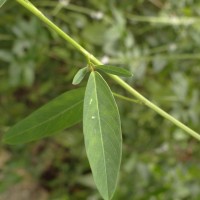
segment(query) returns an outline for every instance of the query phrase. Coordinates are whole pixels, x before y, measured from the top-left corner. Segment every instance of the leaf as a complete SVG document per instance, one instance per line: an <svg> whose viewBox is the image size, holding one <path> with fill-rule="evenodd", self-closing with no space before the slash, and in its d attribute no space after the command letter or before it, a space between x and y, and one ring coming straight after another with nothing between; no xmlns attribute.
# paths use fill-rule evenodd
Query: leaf
<svg viewBox="0 0 200 200"><path fill-rule="evenodd" d="M3 4L8 0L0 0L0 9L3 5Z"/></svg>
<svg viewBox="0 0 200 200"><path fill-rule="evenodd" d="M83 120L84 137L85 141L86 150L89 161L92 171L95 182L100 193L105 200L111 199L115 190L119 171L121 159L122 142L121 125L120 118L117 106L111 91L109 87L105 81L99 73L94 71L95 72L91 72L87 85L84 99Z"/></svg>
<svg viewBox="0 0 200 200"><path fill-rule="evenodd" d="M75 85L79 84L83 79L87 73L88 72L88 68L87 67L83 67L85 68L80 69L76 74L73 79L73 80L72 84Z"/></svg>
<svg viewBox="0 0 200 200"><path fill-rule="evenodd" d="M112 74L120 76L129 77L133 76L132 75L132 73L127 70L126 69L114 66L106 65L98 65L94 67L96 68L95 69L99 71L101 71Z"/></svg>
<svg viewBox="0 0 200 200"><path fill-rule="evenodd" d="M52 135L81 121L82 117L83 107L84 88L80 88L66 92L56 98L37 110L27 117L14 126L7 132L3 138L4 142L11 144L15 144L24 143L36 140Z"/></svg>

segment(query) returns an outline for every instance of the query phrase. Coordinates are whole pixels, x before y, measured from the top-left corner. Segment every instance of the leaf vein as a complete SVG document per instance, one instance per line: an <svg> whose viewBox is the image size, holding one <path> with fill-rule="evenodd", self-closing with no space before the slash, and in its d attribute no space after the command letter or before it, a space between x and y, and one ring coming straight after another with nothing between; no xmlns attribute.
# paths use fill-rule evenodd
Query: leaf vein
<svg viewBox="0 0 200 200"><path fill-rule="evenodd" d="M41 126L46 123L53 120L54 119L60 115L61 115L66 112L68 111L82 102L84 101L82 100L80 101L64 110L61 112L55 115L49 119L44 121L41 123L29 128L29 129L24 130L26 131L20 132L18 134L14 134L9 137L5 138L7 139L10 139L23 134L31 130L32 129L34 129L40 126Z"/></svg>

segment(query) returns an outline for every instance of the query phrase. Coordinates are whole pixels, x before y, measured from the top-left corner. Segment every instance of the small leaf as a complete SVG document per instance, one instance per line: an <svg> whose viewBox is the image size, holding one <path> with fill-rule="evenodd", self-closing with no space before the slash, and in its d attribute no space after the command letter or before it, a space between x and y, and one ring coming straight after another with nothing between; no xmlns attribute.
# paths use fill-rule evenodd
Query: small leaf
<svg viewBox="0 0 200 200"><path fill-rule="evenodd" d="M3 4L8 0L0 0L0 9L3 5Z"/></svg>
<svg viewBox="0 0 200 200"><path fill-rule="evenodd" d="M116 187L119 170L120 166L121 158L122 143L121 124L118 109L115 101L111 91L109 87L105 81L99 73L94 71L95 72L91 72L87 85L85 95L84 101L83 122L84 135L86 150L89 161L92 171L95 182L100 193L105 200L110 200L112 197Z"/></svg>
<svg viewBox="0 0 200 200"><path fill-rule="evenodd" d="M7 132L3 138L4 142L11 144L15 144L24 143L36 140L52 135L81 121L82 117L84 92L86 90L83 88L72 90L62 94L47 104L40 108L24 119L14 126Z"/></svg>
<svg viewBox="0 0 200 200"><path fill-rule="evenodd" d="M101 71L112 74L120 76L129 77L133 76L132 75L132 73L127 70L126 69L114 66L106 65L99 65L95 66L95 69Z"/></svg>
<svg viewBox="0 0 200 200"><path fill-rule="evenodd" d="M76 74L73 79L73 80L72 84L75 85L79 84L83 79L87 73L88 72L88 68L87 67L83 67L85 68L80 69Z"/></svg>

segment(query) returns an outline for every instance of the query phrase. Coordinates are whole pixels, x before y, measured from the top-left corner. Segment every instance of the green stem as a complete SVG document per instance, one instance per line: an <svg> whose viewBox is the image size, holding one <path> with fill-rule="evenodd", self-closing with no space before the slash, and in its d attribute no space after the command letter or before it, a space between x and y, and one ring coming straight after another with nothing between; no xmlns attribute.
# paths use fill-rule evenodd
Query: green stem
<svg viewBox="0 0 200 200"><path fill-rule="evenodd" d="M151 102L126 83L120 78L119 77L114 75L110 75L110 77L114 80L120 85L127 91L147 106L152 109L159 114L173 123L180 128L184 130L192 136L197 139L200 140L200 135L173 117L157 106ZM69 36L46 17L32 4L27 0L15 0L35 15L52 29L59 35L72 45L85 56L90 59L93 63L98 65L102 65L102 63L96 58L87 51Z"/></svg>
<svg viewBox="0 0 200 200"><path fill-rule="evenodd" d="M145 16L141 16L129 14L126 15L126 16L129 20L139 22L144 22L153 23L157 24L157 23L169 25L184 25L186 26L191 25L195 23L199 23L200 20L198 18L192 17L162 17Z"/></svg>
<svg viewBox="0 0 200 200"><path fill-rule="evenodd" d="M40 2L36 2L35 5L41 7L43 6L48 7L56 7L58 4L62 6L63 9L65 9L75 12L87 15L91 15L93 13L97 12L97 11L89 9L85 7L78 6L70 3L71 4L63 5L63 4L56 1L52 2L48 1L38 1Z"/></svg>
<svg viewBox="0 0 200 200"><path fill-rule="evenodd" d="M115 96L121 99L131 102L141 104L143 103L139 100L135 99L133 99L129 98L119 94L112 92L114 96Z"/></svg>
<svg viewBox="0 0 200 200"><path fill-rule="evenodd" d="M155 56L146 56L134 57L132 58L136 61L151 61L155 59L155 57L157 57L162 60L198 60L200 59L200 55L199 53L193 54L180 54L168 55L158 54ZM109 61L110 64L123 64L126 60L127 59L123 59L111 58Z"/></svg>
<svg viewBox="0 0 200 200"><path fill-rule="evenodd" d="M92 61L94 58L95 57L91 55L81 46L69 36L57 26L53 23L45 16L44 16L42 12L37 9L32 3L27 0L15 0L36 16L47 25L52 29L59 35L64 39L70 43L71 44L84 55L87 57L90 55L90 58Z"/></svg>

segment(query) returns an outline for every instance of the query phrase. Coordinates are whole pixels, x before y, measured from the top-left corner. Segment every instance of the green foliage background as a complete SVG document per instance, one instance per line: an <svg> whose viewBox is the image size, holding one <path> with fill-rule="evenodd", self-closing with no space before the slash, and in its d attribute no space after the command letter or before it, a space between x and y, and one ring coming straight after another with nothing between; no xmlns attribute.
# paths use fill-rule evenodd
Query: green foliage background
<svg viewBox="0 0 200 200"><path fill-rule="evenodd" d="M193 0L184 0L180 1L168 0L164 1L156 0L117 1L77 0L66 1L34 0L31 2L36 6L65 31L89 51L105 63L124 67L133 72L134 76L125 80L146 97L195 130L199 131L200 107L199 101L200 97L200 67L199 63L200 55L200 33L199 18L200 2ZM9 1L1 8L0 16L0 137L14 124L22 119L34 110L60 94L75 87L71 84L73 77L78 69L86 65L86 61L84 57L31 14L14 1ZM199 142L190 137L154 112L143 105L130 103L117 99L122 120L123 142L123 157L119 182L114 200L126 199L143 200L167 200L171 199L182 200L187 199L196 200L200 198L199 186L200 182ZM81 199L96 200L100 199L92 179L84 147L82 128L82 123L66 130L54 137L24 145L8 146L0 143L0 199L22 200L27 199L77 200ZM113 91L128 95L118 85L107 79ZM85 85L84 81L81 85Z"/></svg>

